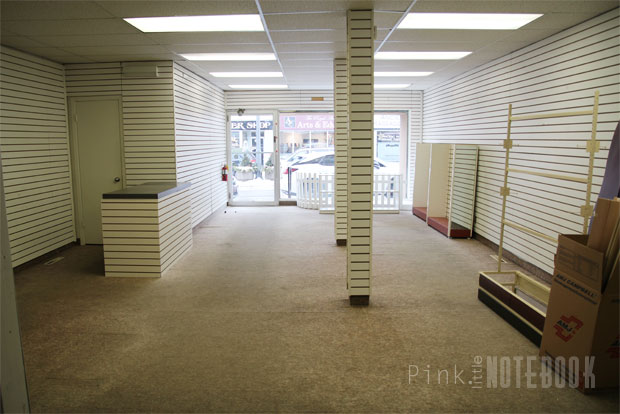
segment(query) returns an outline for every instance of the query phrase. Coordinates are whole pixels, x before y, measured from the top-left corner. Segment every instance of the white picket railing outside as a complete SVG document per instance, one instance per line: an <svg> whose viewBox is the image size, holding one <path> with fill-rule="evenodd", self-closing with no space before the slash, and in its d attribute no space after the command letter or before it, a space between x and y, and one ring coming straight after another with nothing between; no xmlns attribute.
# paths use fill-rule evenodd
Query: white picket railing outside
<svg viewBox="0 0 620 414"><path fill-rule="evenodd" d="M303 173L297 175L297 206L309 209L318 209L322 212L333 212L334 208L334 175L322 174L311 174ZM373 208L374 212L398 212L400 208L400 175L374 175Z"/></svg>
<svg viewBox="0 0 620 414"><path fill-rule="evenodd" d="M314 174L304 173L297 173L297 206L302 208L311 209L319 209L320 185L321 176L315 173Z"/></svg>

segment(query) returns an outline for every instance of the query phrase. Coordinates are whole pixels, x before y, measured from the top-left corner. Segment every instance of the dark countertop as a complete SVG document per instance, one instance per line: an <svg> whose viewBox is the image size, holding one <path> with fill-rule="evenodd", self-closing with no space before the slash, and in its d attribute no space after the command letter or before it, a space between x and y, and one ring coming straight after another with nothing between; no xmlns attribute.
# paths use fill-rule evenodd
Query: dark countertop
<svg viewBox="0 0 620 414"><path fill-rule="evenodd" d="M101 196L105 199L160 199L182 190L189 188L192 184L188 182L174 182L157 182L147 183L108 193L105 193Z"/></svg>

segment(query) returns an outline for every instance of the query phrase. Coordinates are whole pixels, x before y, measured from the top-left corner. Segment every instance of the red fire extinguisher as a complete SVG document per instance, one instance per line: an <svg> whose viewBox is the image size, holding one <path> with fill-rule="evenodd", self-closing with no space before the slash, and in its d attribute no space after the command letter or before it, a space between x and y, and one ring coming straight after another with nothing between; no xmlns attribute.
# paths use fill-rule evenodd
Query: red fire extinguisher
<svg viewBox="0 0 620 414"><path fill-rule="evenodd" d="M222 167L222 181L228 181L228 168L226 164Z"/></svg>

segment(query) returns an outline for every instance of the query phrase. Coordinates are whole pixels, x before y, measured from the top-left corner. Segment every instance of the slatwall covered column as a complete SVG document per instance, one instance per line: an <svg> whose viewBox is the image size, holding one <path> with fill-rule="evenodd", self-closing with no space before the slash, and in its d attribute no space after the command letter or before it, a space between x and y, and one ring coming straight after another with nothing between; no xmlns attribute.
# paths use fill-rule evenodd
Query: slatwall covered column
<svg viewBox="0 0 620 414"><path fill-rule="evenodd" d="M347 251L347 271L348 291L351 304L368 304L370 289L372 245L372 208L373 172L373 114L374 108L373 83L374 61L373 57L374 23L373 10L350 10L347 15L347 41L348 59L347 64L349 75L349 138L347 175L348 179L347 194L347 230L348 234Z"/></svg>
<svg viewBox="0 0 620 414"><path fill-rule="evenodd" d="M75 241L73 206L66 114L64 69L59 64L1 46L0 68L1 80L0 102L1 106L0 124L2 165L12 266L17 266L69 243Z"/></svg>
<svg viewBox="0 0 620 414"><path fill-rule="evenodd" d="M348 120L348 71L346 59L334 59L334 108L335 164L335 177L334 188L335 200L334 204L335 208L334 215L335 237L338 245L346 245L347 239L347 162L348 131L349 127Z"/></svg>

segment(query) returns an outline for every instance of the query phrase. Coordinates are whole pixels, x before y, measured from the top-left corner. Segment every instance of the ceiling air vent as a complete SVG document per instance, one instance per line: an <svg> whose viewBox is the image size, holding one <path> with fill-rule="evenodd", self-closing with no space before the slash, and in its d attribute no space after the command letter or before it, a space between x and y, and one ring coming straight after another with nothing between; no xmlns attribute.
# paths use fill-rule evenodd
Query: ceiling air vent
<svg viewBox="0 0 620 414"><path fill-rule="evenodd" d="M122 74L124 78L155 78L159 77L158 67L156 63L146 62L142 62L138 63L122 63Z"/></svg>

